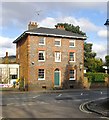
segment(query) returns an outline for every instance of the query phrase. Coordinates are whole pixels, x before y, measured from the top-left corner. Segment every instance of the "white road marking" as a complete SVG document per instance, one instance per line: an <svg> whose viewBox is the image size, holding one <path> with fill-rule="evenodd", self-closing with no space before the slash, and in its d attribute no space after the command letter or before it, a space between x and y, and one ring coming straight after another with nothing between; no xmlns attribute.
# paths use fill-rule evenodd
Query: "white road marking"
<svg viewBox="0 0 109 120"><path fill-rule="evenodd" d="M27 106L27 104L16 104L13 106Z"/></svg>
<svg viewBox="0 0 109 120"><path fill-rule="evenodd" d="M8 99L24 99L35 98L39 97L41 95L36 95L38 96L30 97L26 97L24 98L20 97L18 98L19 97L7 98Z"/></svg>
<svg viewBox="0 0 109 120"><path fill-rule="evenodd" d="M41 95L37 95L37 96L32 97L35 98L36 98L40 96Z"/></svg>
<svg viewBox="0 0 109 120"><path fill-rule="evenodd" d="M88 111L87 112L84 108L84 105L88 103L89 102L86 102L82 104L79 106L80 111L87 113L93 113Z"/></svg>
<svg viewBox="0 0 109 120"><path fill-rule="evenodd" d="M88 95L90 94L86 94L80 93L82 94L72 95L74 96L78 96L85 95L83 96Z"/></svg>
<svg viewBox="0 0 109 120"><path fill-rule="evenodd" d="M82 100L86 101L90 99L81 99L83 100L79 99L75 99L72 101L84 101Z"/></svg>
<svg viewBox="0 0 109 120"><path fill-rule="evenodd" d="M37 102L40 104L49 104L49 103L42 101Z"/></svg>
<svg viewBox="0 0 109 120"><path fill-rule="evenodd" d="M109 117L100 117L100 118L109 120Z"/></svg>
<svg viewBox="0 0 109 120"><path fill-rule="evenodd" d="M56 97L58 97L62 96L62 94L60 94Z"/></svg>
<svg viewBox="0 0 109 120"><path fill-rule="evenodd" d="M10 103L6 105L8 106L12 106L10 105L17 106L26 106L27 104L27 106L40 104L49 104L49 103L42 101L35 101L37 102L33 102L21 103Z"/></svg>
<svg viewBox="0 0 109 120"><path fill-rule="evenodd" d="M80 111L87 113L93 113L88 111L87 112L84 108L84 105L88 104L88 103L96 101L96 98L95 100L89 101L84 103L79 106ZM97 99L98 100L106 99L108 97L105 97Z"/></svg>
<svg viewBox="0 0 109 120"><path fill-rule="evenodd" d="M8 104L7 105L7 106L12 105L15 103L10 103Z"/></svg>

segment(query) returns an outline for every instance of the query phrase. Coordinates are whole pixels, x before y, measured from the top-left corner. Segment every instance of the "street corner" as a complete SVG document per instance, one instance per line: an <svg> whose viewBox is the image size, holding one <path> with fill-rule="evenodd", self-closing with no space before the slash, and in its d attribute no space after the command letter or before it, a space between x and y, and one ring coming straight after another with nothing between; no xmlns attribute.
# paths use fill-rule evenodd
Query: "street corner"
<svg viewBox="0 0 109 120"><path fill-rule="evenodd" d="M85 105L85 107L88 111L96 113L101 115L105 117L109 117L109 105L108 107L109 102L109 98L103 98L105 99L100 99L87 102Z"/></svg>

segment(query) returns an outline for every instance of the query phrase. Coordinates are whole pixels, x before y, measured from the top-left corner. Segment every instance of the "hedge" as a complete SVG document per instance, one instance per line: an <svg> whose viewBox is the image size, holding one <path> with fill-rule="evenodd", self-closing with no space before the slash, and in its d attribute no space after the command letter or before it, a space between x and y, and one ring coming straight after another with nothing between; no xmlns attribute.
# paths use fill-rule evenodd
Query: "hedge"
<svg viewBox="0 0 109 120"><path fill-rule="evenodd" d="M88 77L89 82L95 82L93 83L98 82L105 82L105 77L108 77L108 75L104 73L85 73L85 76Z"/></svg>

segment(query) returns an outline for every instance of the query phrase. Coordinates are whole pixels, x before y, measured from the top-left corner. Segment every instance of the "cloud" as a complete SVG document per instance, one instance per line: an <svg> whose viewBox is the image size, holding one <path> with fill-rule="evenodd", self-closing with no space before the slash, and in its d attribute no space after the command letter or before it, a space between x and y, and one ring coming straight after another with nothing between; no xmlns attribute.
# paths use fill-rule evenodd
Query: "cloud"
<svg viewBox="0 0 109 120"><path fill-rule="evenodd" d="M18 27L22 25L22 26L29 21L34 20L38 21L43 20L46 16L50 17L53 16L58 17L62 17L71 14L78 13L79 11L92 9L99 12L101 11L105 11L106 13L106 4L105 2L101 3L97 2L90 2L90 5L89 2L75 2L75 0L71 2L63 2L65 1L59 2L38 2L35 0L34 2L30 1L28 2L24 0L24 2L2 2L2 13L0 18L2 18L3 24L2 22L3 27L9 25L13 24L16 25L18 24ZM41 10L39 17L37 14L37 11L40 11Z"/></svg>
<svg viewBox="0 0 109 120"><path fill-rule="evenodd" d="M56 25L58 23L67 23L72 24L76 26L80 26L81 30L87 33L88 32L99 32L97 31L103 28L101 27L96 25L89 20L85 18L78 18L78 19L74 17L68 16L64 16L66 17L60 17L56 18L48 17L39 22L39 26L50 27L54 27L54 25Z"/></svg>
<svg viewBox="0 0 109 120"><path fill-rule="evenodd" d="M15 55L16 51L15 49L15 45L11 42L13 42L14 39L15 41L15 38L11 38L0 36L0 57L6 56L4 55L6 54L4 53L9 52L10 55Z"/></svg>
<svg viewBox="0 0 109 120"><path fill-rule="evenodd" d="M57 24L57 23L56 19L49 17L48 17L44 19L38 23L40 28L41 27L43 26L44 27L55 27L53 26Z"/></svg>
<svg viewBox="0 0 109 120"><path fill-rule="evenodd" d="M101 31L97 31L99 32L97 33L99 37L107 38L107 30L99 30Z"/></svg>
<svg viewBox="0 0 109 120"><path fill-rule="evenodd" d="M99 57L103 59L104 61L105 59L105 57L107 53L107 45L102 43L97 43L99 44L94 43L92 49L93 51L97 53L97 57Z"/></svg>

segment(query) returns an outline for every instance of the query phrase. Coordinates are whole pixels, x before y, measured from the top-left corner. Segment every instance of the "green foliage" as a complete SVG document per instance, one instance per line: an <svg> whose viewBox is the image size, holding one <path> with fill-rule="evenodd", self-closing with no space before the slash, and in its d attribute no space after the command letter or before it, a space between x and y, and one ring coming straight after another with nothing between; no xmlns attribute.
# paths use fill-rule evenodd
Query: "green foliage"
<svg viewBox="0 0 109 120"><path fill-rule="evenodd" d="M99 72L103 72L104 71L102 67L103 63L101 59L93 58L87 58L87 60L85 62L85 67L89 68L88 69L88 72L95 72L93 73Z"/></svg>
<svg viewBox="0 0 109 120"><path fill-rule="evenodd" d="M60 25L64 25L66 31L71 31L69 32L77 33L82 35L86 35L87 34L81 31L79 26L74 26L73 24L63 23L56 23L58 24L54 26Z"/></svg>
<svg viewBox="0 0 109 120"><path fill-rule="evenodd" d="M95 52L92 52L92 48L93 44L91 43L86 43L85 41L84 46L84 51L85 59L90 58L95 58L96 54Z"/></svg>
<svg viewBox="0 0 109 120"><path fill-rule="evenodd" d="M89 82L93 83L98 82L105 82L105 77L108 76L104 73L89 73L91 72L87 73L86 72L85 76L88 77Z"/></svg>
<svg viewBox="0 0 109 120"><path fill-rule="evenodd" d="M105 65L108 66L109 66L109 55L105 56Z"/></svg>
<svg viewBox="0 0 109 120"><path fill-rule="evenodd" d="M102 59L98 59L94 57L96 57L96 53L94 52L92 52L92 45L94 44L88 43L85 42L84 45L84 65L87 69L87 72L104 72L103 67L102 69L103 63Z"/></svg>

